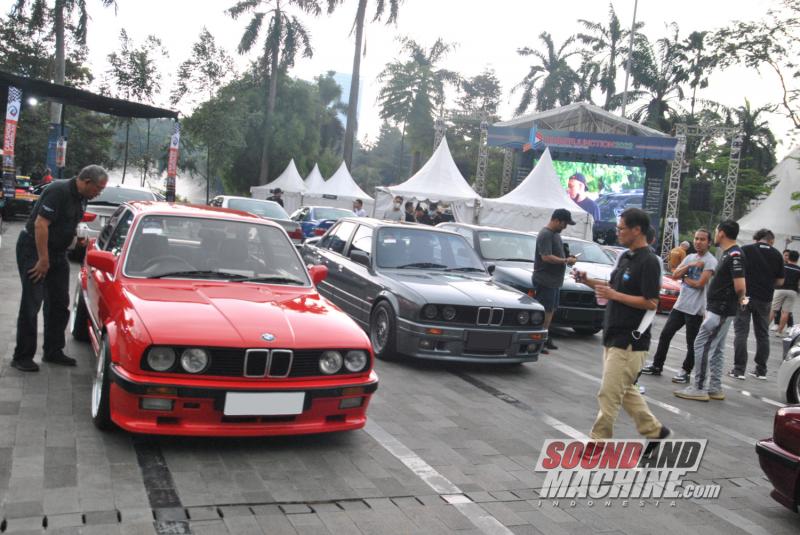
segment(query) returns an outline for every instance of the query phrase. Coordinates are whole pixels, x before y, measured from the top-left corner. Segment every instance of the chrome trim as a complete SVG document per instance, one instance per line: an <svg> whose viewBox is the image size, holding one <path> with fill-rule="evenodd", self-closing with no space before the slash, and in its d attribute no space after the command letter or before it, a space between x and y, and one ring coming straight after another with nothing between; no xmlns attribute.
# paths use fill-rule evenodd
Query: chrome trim
<svg viewBox="0 0 800 535"><path fill-rule="evenodd" d="M502 308L493 308L491 314L490 325L495 326L502 326L504 318L504 314L505 310ZM499 311L500 316L499 321L493 321Z"/></svg>
<svg viewBox="0 0 800 535"><path fill-rule="evenodd" d="M267 362L266 373L266 377L279 378L284 378L288 377L292 369L293 361L293 351L291 350L280 349L270 350ZM276 354L289 354L289 363L287 369L286 375L273 375L271 372L273 357Z"/></svg>
<svg viewBox="0 0 800 535"><path fill-rule="evenodd" d="M268 372L271 359L270 350L266 349L249 349L245 351L244 365L242 372L244 377L257 378L262 378L266 377ZM264 370L263 374L257 375L248 375L247 371L248 367L248 361L250 354L255 352L266 353L266 358Z"/></svg>
<svg viewBox="0 0 800 535"><path fill-rule="evenodd" d="M483 307L479 307L476 319L476 325L481 326L502 326L503 323L505 308ZM481 313L488 314L486 322L481 321ZM499 313L499 321L495 318Z"/></svg>
<svg viewBox="0 0 800 535"><path fill-rule="evenodd" d="M476 320L476 324L480 326L481 325L488 325L491 323L492 311L492 307L479 307L478 310ZM487 320L484 322L481 321L481 314L483 310L487 316Z"/></svg>

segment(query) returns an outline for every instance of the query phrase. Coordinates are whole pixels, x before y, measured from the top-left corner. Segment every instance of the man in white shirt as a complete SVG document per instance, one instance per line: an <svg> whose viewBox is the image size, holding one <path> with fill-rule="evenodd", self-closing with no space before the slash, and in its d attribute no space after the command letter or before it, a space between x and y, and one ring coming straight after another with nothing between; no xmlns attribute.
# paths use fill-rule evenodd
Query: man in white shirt
<svg viewBox="0 0 800 535"><path fill-rule="evenodd" d="M395 221L399 222L404 220L404 213L402 209L403 199L401 196L395 196L393 202L393 206L389 209L384 212L383 219L390 221Z"/></svg>
<svg viewBox="0 0 800 535"><path fill-rule="evenodd" d="M360 217L366 217L366 212L363 208L363 201L360 199L356 199L353 203L353 212L355 216Z"/></svg>

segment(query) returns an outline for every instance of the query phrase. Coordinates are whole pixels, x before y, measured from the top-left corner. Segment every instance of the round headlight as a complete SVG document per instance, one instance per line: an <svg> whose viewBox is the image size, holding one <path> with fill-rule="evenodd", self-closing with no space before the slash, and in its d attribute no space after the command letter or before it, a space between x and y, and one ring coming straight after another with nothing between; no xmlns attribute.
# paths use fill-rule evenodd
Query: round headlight
<svg viewBox="0 0 800 535"><path fill-rule="evenodd" d="M180 361L183 368L186 371L193 374L200 373L206 369L210 361L210 356L206 350L199 348L189 348L182 352Z"/></svg>
<svg viewBox="0 0 800 535"><path fill-rule="evenodd" d="M528 323L530 319L530 313L527 311L519 311L516 316L517 320L519 324L523 325Z"/></svg>
<svg viewBox="0 0 800 535"><path fill-rule="evenodd" d="M147 358L147 363L150 368L155 371L165 371L171 369L175 363L176 357L174 350L168 347L153 347L148 351Z"/></svg>
<svg viewBox="0 0 800 535"><path fill-rule="evenodd" d="M544 321L544 313L540 311L533 311L531 314L531 323L534 325L539 325L543 323Z"/></svg>
<svg viewBox="0 0 800 535"><path fill-rule="evenodd" d="M452 306L448 306L443 307L442 314L444 318L444 319L448 321L452 321L456 316L456 309Z"/></svg>
<svg viewBox="0 0 800 535"><path fill-rule="evenodd" d="M427 305L423 308L422 312L425 318L431 320L437 317L437 307L434 305Z"/></svg>
<svg viewBox="0 0 800 535"><path fill-rule="evenodd" d="M363 370L366 366L369 360L367 352L363 351L357 351L348 351L345 356L344 361L344 365L347 370L351 372L358 372Z"/></svg>
<svg viewBox="0 0 800 535"><path fill-rule="evenodd" d="M343 361L342 355L337 351L326 351L322 353L319 362L319 367L321 372L325 374L335 374L341 369Z"/></svg>

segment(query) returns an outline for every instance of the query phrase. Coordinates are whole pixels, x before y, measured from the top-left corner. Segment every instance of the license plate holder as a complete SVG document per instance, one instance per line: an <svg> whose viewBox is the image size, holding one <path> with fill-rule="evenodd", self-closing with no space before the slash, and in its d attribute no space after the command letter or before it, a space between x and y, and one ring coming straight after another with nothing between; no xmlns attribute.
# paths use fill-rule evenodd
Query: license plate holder
<svg viewBox="0 0 800 535"><path fill-rule="evenodd" d="M512 337L512 333L500 332L493 332L471 331L467 333L465 348L466 351L475 352L494 352L505 351L511 345Z"/></svg>
<svg viewBox="0 0 800 535"><path fill-rule="evenodd" d="M302 414L305 402L305 392L266 392L262 393L252 392L226 392L223 414L227 416L284 416Z"/></svg>

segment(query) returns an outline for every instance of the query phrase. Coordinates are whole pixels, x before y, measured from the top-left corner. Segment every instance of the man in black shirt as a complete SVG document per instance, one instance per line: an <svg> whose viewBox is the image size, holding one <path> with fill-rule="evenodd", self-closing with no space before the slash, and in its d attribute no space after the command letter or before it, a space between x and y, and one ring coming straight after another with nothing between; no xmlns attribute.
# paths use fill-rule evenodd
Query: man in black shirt
<svg viewBox="0 0 800 535"><path fill-rule="evenodd" d="M37 343L37 319L39 311L44 303L44 322L45 328L42 360L50 363L73 366L77 362L63 353L65 342L65 330L69 317L69 267L66 252L76 235L76 228L83 216L87 200L98 196L105 187L108 177L106 172L101 166L91 165L86 167L73 179L54 182L44 189L33 209L24 229L20 233L16 248L17 263L22 286L22 293L17 324L16 346L11 365L21 371L34 372L40 368L33 361Z"/></svg>
<svg viewBox="0 0 800 535"><path fill-rule="evenodd" d="M283 207L284 205L282 198L282 193L283 193L281 188L275 188L271 190L272 195L265 200L273 201L277 203Z"/></svg>
<svg viewBox="0 0 800 535"><path fill-rule="evenodd" d="M739 231L739 224L732 220L725 220L717 226L715 243L723 252L708 288L706 314L695 341L694 349L696 373L694 383L683 389L673 392L677 397L699 401L722 400L725 396L722 390L721 380L724 357L722 351L729 327L739 307L747 306L744 257L741 249L735 241ZM706 374L710 379L706 386Z"/></svg>
<svg viewBox="0 0 800 535"><path fill-rule="evenodd" d="M657 307L661 282L661 270L660 261L649 249L646 236L650 223L648 213L636 208L629 208L621 214L617 227L619 243L630 249L620 257L609 282L588 278L585 272L574 271L575 281L584 283L595 289L597 297L609 300L605 310L603 338L604 360L601 386L598 395L599 411L590 435L592 439L599 440L612 438L614 424L621 406L634 420L639 433L649 438L665 439L670 435L670 430L659 422L649 409L636 384L647 355L650 343L650 323Z"/></svg>
<svg viewBox="0 0 800 535"><path fill-rule="evenodd" d="M783 259L781 253L771 245L774 243L774 235L769 229L760 229L753 235L754 243L742 247L745 262L746 282L749 301L747 306L739 309L733 324L735 336L734 341L734 366L728 376L743 380L748 359L747 344L750 328L751 315L756 339L755 368L748 374L759 379L766 380L767 364L769 353L769 316L775 288L779 287L783 284L784 274Z"/></svg>
<svg viewBox="0 0 800 535"><path fill-rule="evenodd" d="M800 252L793 250L786 250L783 255L785 260L784 269L785 275L783 284L775 292L770 314L770 322L771 324L775 315L780 311L780 318L777 333L778 336L782 336L783 332L787 325L792 310L793 310L800 288L800 266L798 266L798 259L800 259Z"/></svg>
<svg viewBox="0 0 800 535"><path fill-rule="evenodd" d="M414 212L414 205L412 201L406 201L404 207L404 212L405 210L404 217L406 222L416 222L416 218Z"/></svg>

